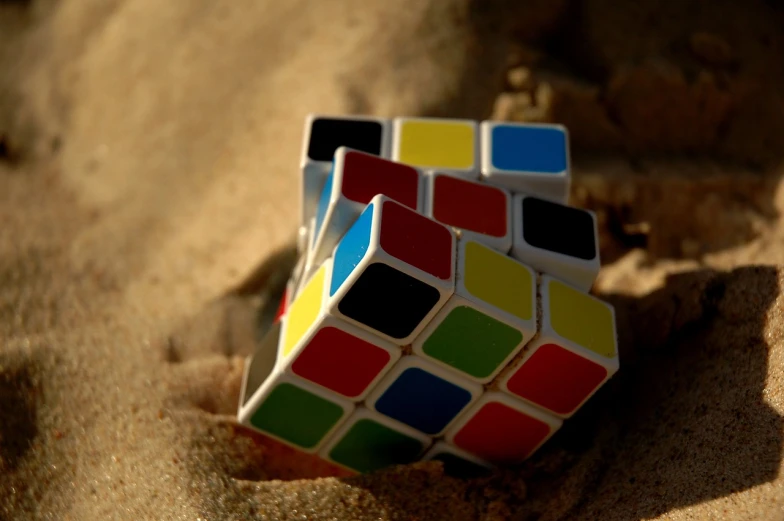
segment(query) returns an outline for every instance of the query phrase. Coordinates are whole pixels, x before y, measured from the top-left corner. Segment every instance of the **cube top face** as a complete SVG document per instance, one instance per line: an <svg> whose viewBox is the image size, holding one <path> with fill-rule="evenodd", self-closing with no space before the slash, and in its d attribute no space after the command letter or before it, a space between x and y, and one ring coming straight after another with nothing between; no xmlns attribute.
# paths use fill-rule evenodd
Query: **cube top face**
<svg viewBox="0 0 784 521"><path fill-rule="evenodd" d="M394 465L411 463L417 460L431 442L429 438L412 429L360 407L333 437L330 443L322 452L327 459L344 467L362 473L367 473Z"/></svg>
<svg viewBox="0 0 784 521"><path fill-rule="evenodd" d="M600 357L607 363L613 361L617 362L617 344L614 311L610 305L559 280L545 275L542 279L542 299L544 315L543 333L554 334L570 343L572 347L576 347L592 355Z"/></svg>
<svg viewBox="0 0 784 521"><path fill-rule="evenodd" d="M536 274L530 267L496 251L474 240L461 240L458 247L458 277L456 281L456 293L469 299L481 302L507 314L508 318L528 328L536 329Z"/></svg>
<svg viewBox="0 0 784 521"><path fill-rule="evenodd" d="M263 397L254 412L250 415L249 422L251 426L279 440L308 452L313 452L317 450L351 410L351 406L336 399L329 399L303 382L297 381L278 373L279 377L269 381Z"/></svg>
<svg viewBox="0 0 784 521"><path fill-rule="evenodd" d="M521 229L516 232L517 236L530 246L551 252L587 261L593 260L598 258L596 226L594 215L588 211L529 196L516 196L514 202L516 206L514 210L517 214L516 223L521 223Z"/></svg>
<svg viewBox="0 0 784 521"><path fill-rule="evenodd" d="M488 392L451 428L446 439L458 447L491 463L501 465L521 462L526 459L542 445L561 426L561 421L519 401L498 392Z"/></svg>
<svg viewBox="0 0 784 521"><path fill-rule="evenodd" d="M385 377L367 399L368 406L380 413L430 436L440 435L482 392L482 388L477 384L460 378L418 356L408 356L396 365Z"/></svg>
<svg viewBox="0 0 784 521"><path fill-rule="evenodd" d="M483 158L483 172L498 171L557 176L565 176L569 168L568 159L568 136L565 128L558 125L501 123L491 122L482 122L483 143L486 149Z"/></svg>
<svg viewBox="0 0 784 521"><path fill-rule="evenodd" d="M318 325L312 333L307 335L291 365L291 370L294 374L340 395L353 400L360 400L369 392L373 385L400 356L399 348L380 338L372 336L349 324L327 315L322 315Z"/></svg>
<svg viewBox="0 0 784 521"><path fill-rule="evenodd" d="M384 121L379 119L363 117L320 116L312 115L307 120L305 155L308 160L322 162L332 162L335 151L341 146L345 146L374 155L387 156L388 152L387 142L388 124Z"/></svg>
<svg viewBox="0 0 784 521"><path fill-rule="evenodd" d="M429 214L433 219L444 224L497 239L510 237L510 212L511 196L506 190L484 183L475 182L444 174L432 173ZM505 249L511 247L511 239Z"/></svg>
<svg viewBox="0 0 784 521"><path fill-rule="evenodd" d="M462 172L478 172L477 125L475 121L465 120L430 118L399 118L394 120L393 160L425 169L435 169Z"/></svg>
<svg viewBox="0 0 784 521"><path fill-rule="evenodd" d="M368 154L355 151L343 147L338 149L336 160L341 159L339 170L342 175L340 192L348 200L364 205L368 204L376 195L382 194L414 210L420 210L420 198L422 190L420 173L413 167Z"/></svg>

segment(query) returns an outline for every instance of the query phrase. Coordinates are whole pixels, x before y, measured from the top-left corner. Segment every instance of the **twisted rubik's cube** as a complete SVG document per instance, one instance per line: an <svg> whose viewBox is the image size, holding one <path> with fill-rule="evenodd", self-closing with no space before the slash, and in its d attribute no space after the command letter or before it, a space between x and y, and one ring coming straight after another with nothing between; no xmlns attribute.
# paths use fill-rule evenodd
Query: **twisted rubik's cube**
<svg viewBox="0 0 784 521"><path fill-rule="evenodd" d="M561 126L421 118L379 119L310 116L307 121L302 161L302 225L300 229L300 260L290 280L277 323L247 363L238 420L275 439L359 473L422 459L440 459L458 473L522 461L539 448L619 368L613 308L588 294L600 267L595 215L567 205L569 183L568 136Z"/></svg>

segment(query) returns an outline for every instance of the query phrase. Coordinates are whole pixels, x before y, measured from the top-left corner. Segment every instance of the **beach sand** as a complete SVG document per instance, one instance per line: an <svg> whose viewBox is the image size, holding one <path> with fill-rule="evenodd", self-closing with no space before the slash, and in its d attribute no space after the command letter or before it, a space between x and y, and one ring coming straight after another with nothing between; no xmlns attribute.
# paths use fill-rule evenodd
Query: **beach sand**
<svg viewBox="0 0 784 521"><path fill-rule="evenodd" d="M483 519L784 519L784 480L781 476L784 402L784 271L784 188L781 184L784 129L783 12L776 2L718 2L687 9L677 2L548 1L314 1L154 2L150 0L43 0L0 3L0 520L279 519ZM274 276L290 266L298 208L298 164L304 118L307 112L551 120L568 124L575 149L573 203L598 212L604 267L594 291L617 307L622 370L527 463L472 482L450 478L436 463L418 464L358 477L316 477L331 470L310 467L234 422L244 357L253 350L279 288Z"/></svg>

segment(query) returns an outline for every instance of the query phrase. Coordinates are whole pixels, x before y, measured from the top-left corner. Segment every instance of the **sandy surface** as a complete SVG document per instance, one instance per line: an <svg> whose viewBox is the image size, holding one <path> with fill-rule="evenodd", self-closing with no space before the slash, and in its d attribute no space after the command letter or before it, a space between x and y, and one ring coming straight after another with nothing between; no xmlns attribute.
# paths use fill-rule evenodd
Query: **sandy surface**
<svg viewBox="0 0 784 521"><path fill-rule="evenodd" d="M784 400L784 272L784 187L780 186L784 118L782 56L780 4L714 2L710 16L650 1L628 10L608 1L583 1L581 18L559 1L407 1L394 4L353 1L159 2L140 0L49 2L0 3L0 512L0 520L81 519L784 519L784 482L781 477ZM233 421L243 359L263 329L266 298L278 289L269 276L291 265L289 249L297 213L297 165L304 114L312 112L505 117L565 121L573 128L578 157L573 201L600 213L604 271L596 290L618 307L623 370L528 464L475 482L451 479L435 464L421 464L362 477L316 479ZM655 159L645 152L692 153Z"/></svg>

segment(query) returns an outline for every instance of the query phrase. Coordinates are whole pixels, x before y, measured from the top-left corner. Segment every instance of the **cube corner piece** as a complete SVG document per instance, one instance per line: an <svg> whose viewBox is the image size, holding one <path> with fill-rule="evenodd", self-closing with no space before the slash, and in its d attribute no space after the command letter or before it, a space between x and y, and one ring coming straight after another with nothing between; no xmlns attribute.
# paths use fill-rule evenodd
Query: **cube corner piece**
<svg viewBox="0 0 784 521"><path fill-rule="evenodd" d="M543 123L517 123L497 121L483 121L480 125L482 155L481 178L488 183L506 187L516 193L525 193L564 204L568 203L571 184L571 173L568 130L563 125Z"/></svg>

